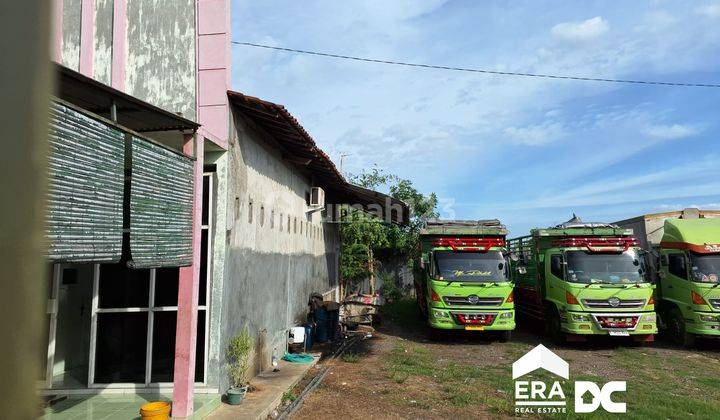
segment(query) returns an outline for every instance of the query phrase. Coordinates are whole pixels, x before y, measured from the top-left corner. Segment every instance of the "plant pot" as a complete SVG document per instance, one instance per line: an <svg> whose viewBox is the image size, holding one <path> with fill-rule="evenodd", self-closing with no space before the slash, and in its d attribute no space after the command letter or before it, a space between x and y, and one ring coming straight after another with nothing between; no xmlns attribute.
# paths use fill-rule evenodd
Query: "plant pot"
<svg viewBox="0 0 720 420"><path fill-rule="evenodd" d="M228 404L233 405L238 405L242 403L247 392L248 386L244 386L242 387L236 387L230 388L227 392L227 400Z"/></svg>

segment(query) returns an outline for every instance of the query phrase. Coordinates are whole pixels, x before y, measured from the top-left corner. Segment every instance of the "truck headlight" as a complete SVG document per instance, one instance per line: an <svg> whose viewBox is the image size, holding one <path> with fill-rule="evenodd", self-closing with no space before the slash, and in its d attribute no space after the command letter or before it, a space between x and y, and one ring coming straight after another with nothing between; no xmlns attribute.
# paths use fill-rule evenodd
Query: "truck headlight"
<svg viewBox="0 0 720 420"><path fill-rule="evenodd" d="M648 314L644 315L643 320L646 322L652 322L652 323L656 322L656 314L654 313L650 314Z"/></svg>
<svg viewBox="0 0 720 420"><path fill-rule="evenodd" d="M448 318L449 316L449 314L447 312L443 311L433 311L433 314L435 318Z"/></svg>
<svg viewBox="0 0 720 420"><path fill-rule="evenodd" d="M589 315L585 314L579 314L571 313L571 319L572 321L581 322L586 322L590 321Z"/></svg>
<svg viewBox="0 0 720 420"><path fill-rule="evenodd" d="M500 318L511 318L513 317L513 313L511 312L504 312L500 314Z"/></svg>
<svg viewBox="0 0 720 420"><path fill-rule="evenodd" d="M701 322L702 321L709 322L713 322L718 321L718 320L717 316L711 315L700 315Z"/></svg>

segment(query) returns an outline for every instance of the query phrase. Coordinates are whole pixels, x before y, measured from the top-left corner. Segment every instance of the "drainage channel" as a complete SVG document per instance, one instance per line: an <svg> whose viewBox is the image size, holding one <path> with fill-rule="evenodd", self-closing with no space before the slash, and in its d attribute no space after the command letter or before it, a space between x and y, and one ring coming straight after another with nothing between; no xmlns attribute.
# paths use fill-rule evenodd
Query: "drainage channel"
<svg viewBox="0 0 720 420"><path fill-rule="evenodd" d="M330 372L332 366L325 366L306 386L296 399L290 404L284 410L277 418L279 420L286 420L293 414L302 407L303 402L306 397L311 394ZM352 347L365 337L365 333L358 333L344 340L343 342L328 360L334 360L343 355L345 351Z"/></svg>

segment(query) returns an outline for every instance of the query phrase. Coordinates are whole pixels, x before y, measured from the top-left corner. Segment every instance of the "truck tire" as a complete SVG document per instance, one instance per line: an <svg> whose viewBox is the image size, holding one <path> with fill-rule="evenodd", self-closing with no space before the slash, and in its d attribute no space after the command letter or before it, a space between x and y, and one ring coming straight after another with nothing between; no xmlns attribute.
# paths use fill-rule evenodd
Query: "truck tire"
<svg viewBox="0 0 720 420"><path fill-rule="evenodd" d="M685 320L681 312L678 308L673 308L668 311L667 326L668 332L673 342L683 347L692 347L695 343L695 336L687 332Z"/></svg>
<svg viewBox="0 0 720 420"><path fill-rule="evenodd" d="M546 313L546 331L551 340L557 344L564 344L566 340L566 336L561 327L561 320L558 312L556 308L552 306L548 306Z"/></svg>
<svg viewBox="0 0 720 420"><path fill-rule="evenodd" d="M511 340L512 335L512 331L508 331L501 331L498 338L499 342L504 343L505 343Z"/></svg>

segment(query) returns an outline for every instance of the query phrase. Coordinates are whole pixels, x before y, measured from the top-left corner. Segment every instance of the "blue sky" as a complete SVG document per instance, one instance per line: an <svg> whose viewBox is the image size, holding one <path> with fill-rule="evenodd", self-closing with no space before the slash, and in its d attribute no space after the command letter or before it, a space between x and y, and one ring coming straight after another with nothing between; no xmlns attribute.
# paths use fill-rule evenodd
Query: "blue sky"
<svg viewBox="0 0 720 420"><path fill-rule="evenodd" d="M442 216L467 219L500 217L515 235L525 234L531 227L555 224L570 218L573 211L588 221L612 221L647 213L693 206L720 209L720 89L625 85L499 76L388 66L233 46L233 89L285 105L338 165L341 153L347 154L342 171L353 173L376 166L413 181L420 191L438 193ZM720 83L720 1L441 1L233 1L233 40L383 59L518 72L549 73L594 77Z"/></svg>

